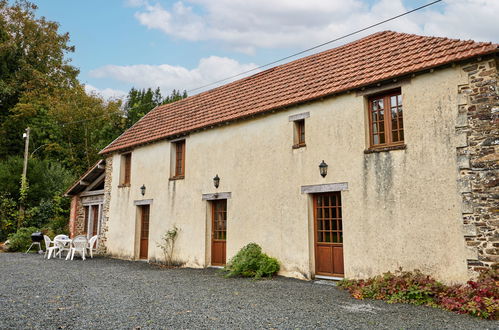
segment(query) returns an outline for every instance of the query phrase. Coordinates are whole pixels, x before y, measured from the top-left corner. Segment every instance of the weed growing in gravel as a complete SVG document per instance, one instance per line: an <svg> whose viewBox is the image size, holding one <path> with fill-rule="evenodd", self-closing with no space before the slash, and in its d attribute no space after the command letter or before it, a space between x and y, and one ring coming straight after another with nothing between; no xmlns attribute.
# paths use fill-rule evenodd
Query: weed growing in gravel
<svg viewBox="0 0 499 330"><path fill-rule="evenodd" d="M399 302L436 307L462 314L468 314L487 319L499 319L499 270L492 270L481 273L477 281L469 281L465 284L448 286L441 283L417 270L411 272L400 269L394 273L389 272L382 275L364 280L350 280L346 279L339 282L338 286L349 291L354 298L359 299L367 298L384 300L391 304Z"/></svg>
<svg viewBox="0 0 499 330"><path fill-rule="evenodd" d="M266 276L271 277L279 271L280 267L277 259L270 257L267 254L263 253L261 247L255 243L250 243L241 249L229 262L224 269L227 272L225 276L230 277L236 276L251 277L258 279Z"/></svg>

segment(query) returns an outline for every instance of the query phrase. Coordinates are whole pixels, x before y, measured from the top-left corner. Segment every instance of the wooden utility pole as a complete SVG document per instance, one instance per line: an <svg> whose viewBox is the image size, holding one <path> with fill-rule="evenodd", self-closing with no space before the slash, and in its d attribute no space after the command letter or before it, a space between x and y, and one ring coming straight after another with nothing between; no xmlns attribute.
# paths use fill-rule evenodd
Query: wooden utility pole
<svg viewBox="0 0 499 330"><path fill-rule="evenodd" d="M29 145L30 133L30 129L31 128L27 127L23 136L25 139L24 162L23 169L23 173L21 179L21 190L20 203L18 223L18 230L22 225L22 223L24 219L25 208L24 207L24 202L25 196L22 195L26 193L27 192L25 192L27 180L27 169L29 154Z"/></svg>

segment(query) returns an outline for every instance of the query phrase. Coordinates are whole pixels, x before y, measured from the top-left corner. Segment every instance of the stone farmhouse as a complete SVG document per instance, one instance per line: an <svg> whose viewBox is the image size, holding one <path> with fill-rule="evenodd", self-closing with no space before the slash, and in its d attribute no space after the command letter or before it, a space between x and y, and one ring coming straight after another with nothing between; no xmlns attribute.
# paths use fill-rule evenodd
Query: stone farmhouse
<svg viewBox="0 0 499 330"><path fill-rule="evenodd" d="M497 266L499 245L499 127L498 44L431 37L387 31L376 33L345 45L287 63L153 110L100 152L104 157L67 191L72 198L71 234L100 233L100 251L114 257L138 260L161 261L164 255L157 245L164 233L175 226L179 229L174 255L188 267L222 266L245 244L255 242L281 262L281 275L305 279L318 278L362 278L397 269L418 269L446 282L462 282L475 275L477 270Z"/></svg>

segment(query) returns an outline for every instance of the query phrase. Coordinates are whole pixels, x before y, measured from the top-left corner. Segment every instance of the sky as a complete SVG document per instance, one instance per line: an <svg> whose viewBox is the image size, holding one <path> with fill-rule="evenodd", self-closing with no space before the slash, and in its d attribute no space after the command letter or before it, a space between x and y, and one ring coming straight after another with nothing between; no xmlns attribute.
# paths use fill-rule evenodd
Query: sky
<svg viewBox="0 0 499 330"><path fill-rule="evenodd" d="M58 0L32 0L38 7L37 15L59 23L61 32L69 32L76 51L68 56L73 64L80 69L79 79L85 86L88 93L96 93L107 99L122 98L133 87L137 88L160 87L163 94L169 94L172 89L187 90L191 95L216 86L193 90L210 83L257 67L336 38L428 3L433 0L190 0L178 1L156 0L90 0L80 1ZM305 56L341 45L378 31L386 30L469 40L499 42L499 0L445 0L432 6L346 39L325 46L300 56Z"/></svg>

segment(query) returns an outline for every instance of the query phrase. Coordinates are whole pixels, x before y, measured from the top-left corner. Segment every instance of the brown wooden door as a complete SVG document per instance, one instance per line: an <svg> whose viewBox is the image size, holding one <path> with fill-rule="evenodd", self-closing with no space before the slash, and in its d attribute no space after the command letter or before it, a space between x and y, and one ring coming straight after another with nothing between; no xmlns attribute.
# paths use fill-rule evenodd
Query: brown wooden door
<svg viewBox="0 0 499 330"><path fill-rule="evenodd" d="M227 218L227 200L217 200L212 202L212 233L211 256L211 264L217 266L224 266L226 263L226 258Z"/></svg>
<svg viewBox="0 0 499 330"><path fill-rule="evenodd" d="M140 242L140 251L139 255L140 259L148 259L148 255L149 233L149 220L150 206L148 205L143 205L145 206L141 206L141 212Z"/></svg>
<svg viewBox="0 0 499 330"><path fill-rule="evenodd" d="M93 224L92 227L92 236L93 236L97 235L99 219L99 207L100 206L96 205L92 207Z"/></svg>
<svg viewBox="0 0 499 330"><path fill-rule="evenodd" d="M314 221L315 243L315 255L316 275L322 275L340 277L344 277L343 248L342 221L341 198L340 192L318 194L314 195Z"/></svg>

